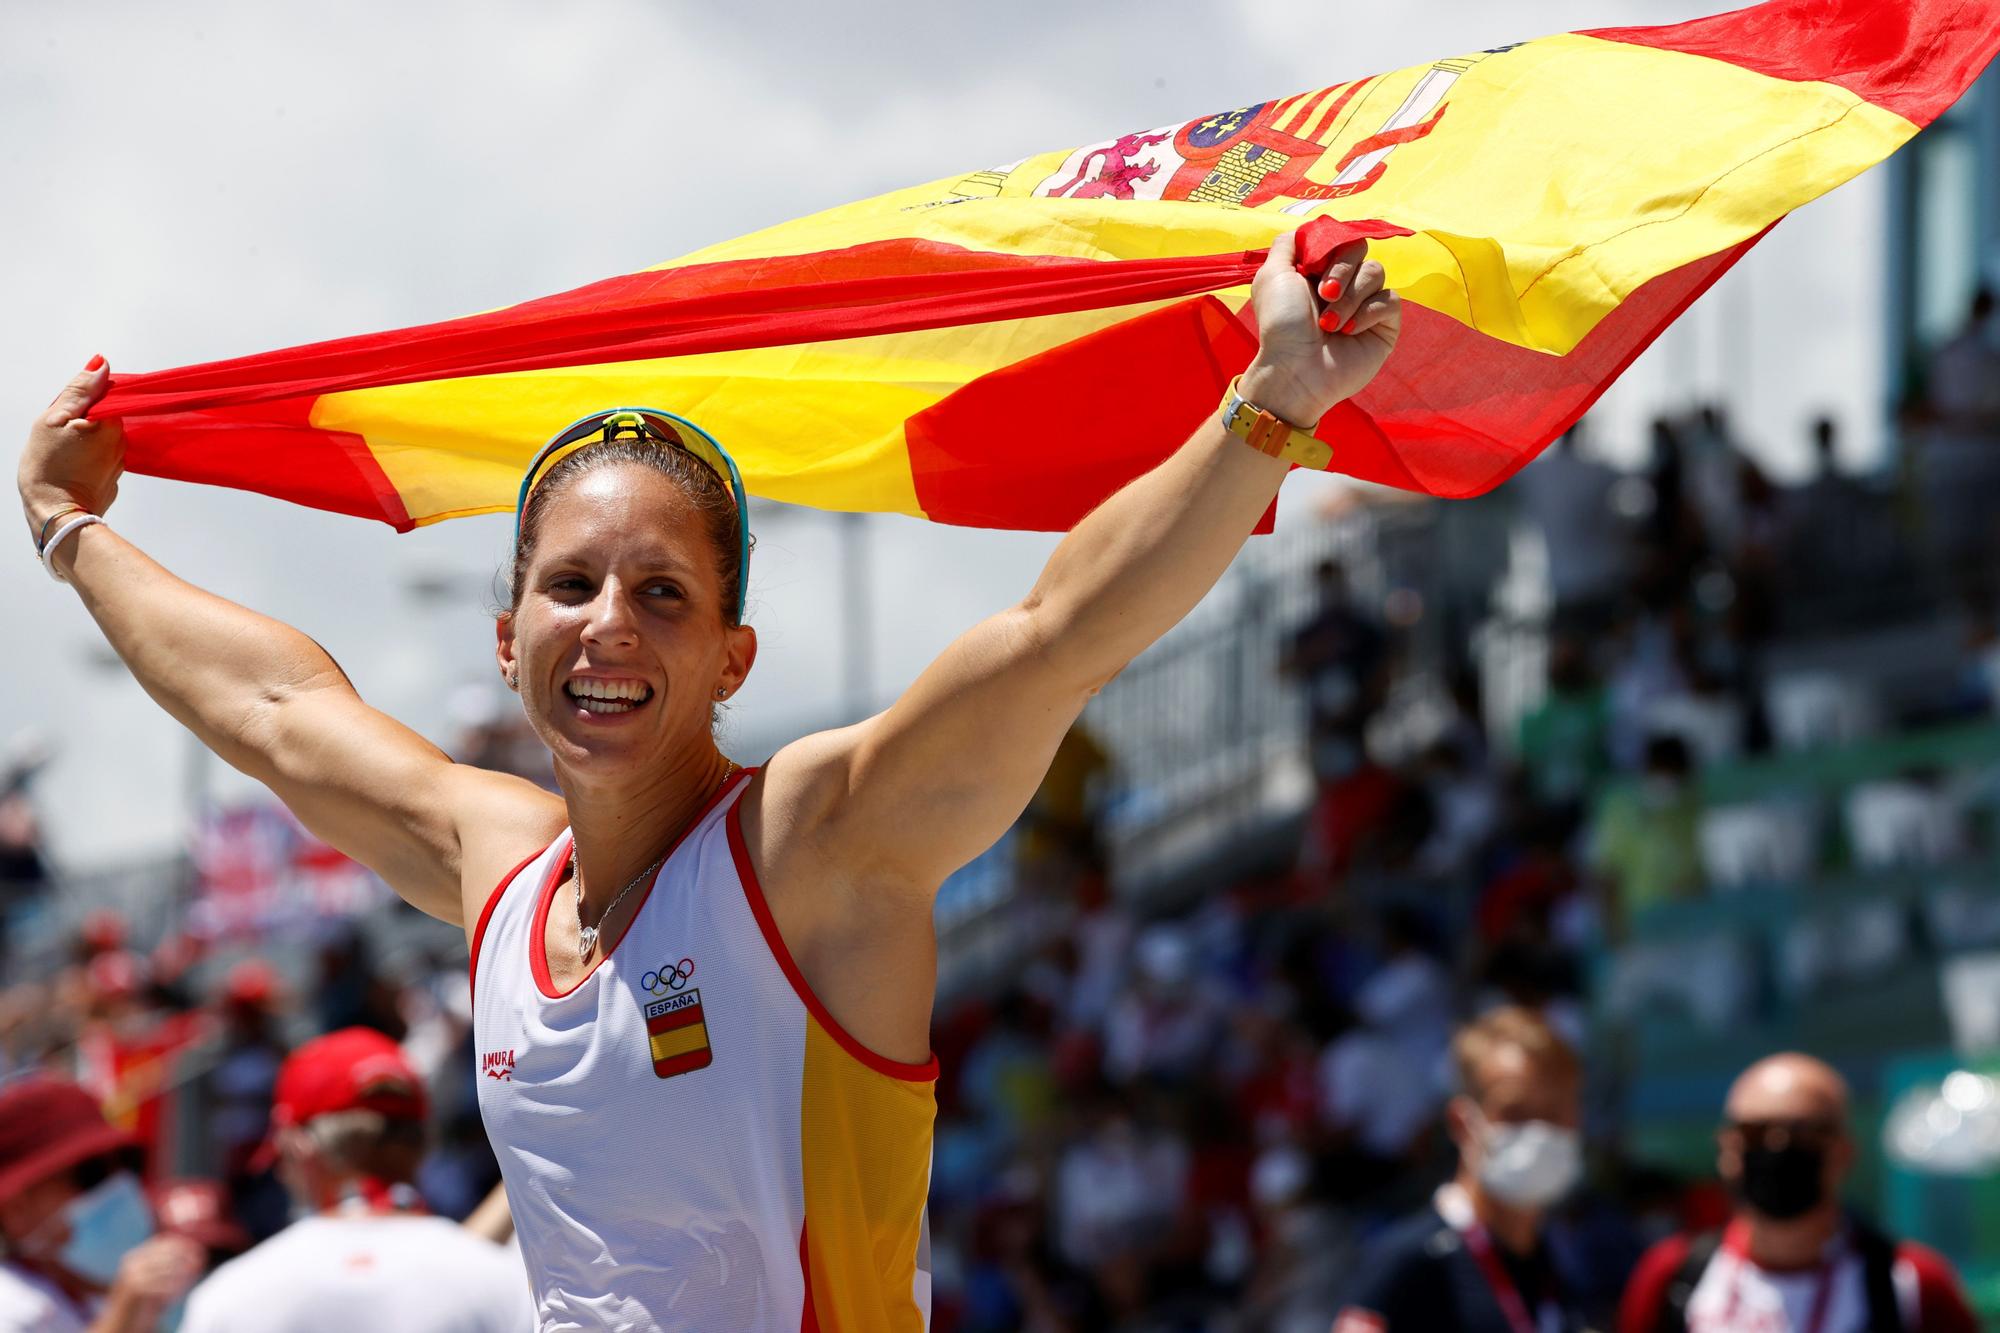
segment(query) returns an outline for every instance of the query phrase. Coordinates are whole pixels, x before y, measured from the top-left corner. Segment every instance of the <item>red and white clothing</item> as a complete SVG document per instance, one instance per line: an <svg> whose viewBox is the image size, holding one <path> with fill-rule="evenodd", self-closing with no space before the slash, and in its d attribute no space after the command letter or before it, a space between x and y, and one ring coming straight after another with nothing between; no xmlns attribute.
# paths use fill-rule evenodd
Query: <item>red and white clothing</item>
<svg viewBox="0 0 2000 1333"><path fill-rule="evenodd" d="M349 1333L360 1329L406 1330L410 1333L525 1333L534 1326L528 1288L520 1264L503 1247L473 1235L449 1220L413 1213L330 1213L304 1218L216 1270L191 1291L179 1333Z"/></svg>
<svg viewBox="0 0 2000 1333"><path fill-rule="evenodd" d="M903 1064L873 1054L842 1030L810 991L778 933L744 847L737 805L751 774L734 777L692 823L643 894L616 949L567 992L554 986L543 947L549 911L573 911L572 898L556 896L572 843L568 831L501 882L474 932L474 1010L482 1114L502 1170L542 1329L926 1330L931 1289L925 1223L937 1063Z"/></svg>
<svg viewBox="0 0 2000 1333"><path fill-rule="evenodd" d="M1801 1270L1766 1270L1749 1257L1743 1224L1733 1223L1686 1300L1686 1333L1863 1333L1870 1325L1866 1275L1860 1250L1844 1235L1835 1239L1821 1264ZM1890 1274L1898 1313L1905 1333L1976 1333L1977 1327L1949 1263L1930 1249L1908 1242L1897 1242ZM1683 1235L1657 1244L1643 1257L1628 1284L1621 1307L1620 1333L1655 1333L1672 1283L1686 1264L1692 1241Z"/></svg>
<svg viewBox="0 0 2000 1333"><path fill-rule="evenodd" d="M84 1333L96 1311L79 1307L63 1290L43 1276L11 1262L0 1262L0 1333Z"/></svg>

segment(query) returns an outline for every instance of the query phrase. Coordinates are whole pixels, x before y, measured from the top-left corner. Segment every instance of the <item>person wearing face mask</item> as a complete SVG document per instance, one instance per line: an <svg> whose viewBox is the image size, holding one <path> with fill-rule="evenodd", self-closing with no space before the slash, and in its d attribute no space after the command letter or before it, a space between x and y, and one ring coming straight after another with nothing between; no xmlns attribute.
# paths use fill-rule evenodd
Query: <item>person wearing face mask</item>
<svg viewBox="0 0 2000 1333"><path fill-rule="evenodd" d="M393 1040L371 1029L352 1027L317 1038L294 1050L278 1071L270 1132L263 1155L277 1159L278 1173L301 1216L289 1228L220 1267L192 1290L180 1333L337 1333L358 1329L393 1329L410 1333L524 1333L533 1323L525 1270L507 1250L427 1211L411 1182L424 1151L427 1104L421 1079Z"/></svg>
<svg viewBox="0 0 2000 1333"><path fill-rule="evenodd" d="M1334 1333L1575 1333L1584 1323L1558 1280L1542 1235L1547 1212L1577 1184L1583 1171L1580 1133L1581 1070L1574 1052L1535 1011L1506 1006L1488 1013L1458 1031L1451 1044L1460 1090L1446 1107L1447 1128L1459 1152L1459 1171L1420 1213L1394 1228L1360 1267L1363 1279L1333 1325Z"/></svg>
<svg viewBox="0 0 2000 1333"><path fill-rule="evenodd" d="M1739 1077L1729 1094L1718 1140L1718 1172L1737 1200L1734 1218L1721 1233L1663 1240L1644 1256L1629 1282L1620 1309L1619 1333L1973 1333L1978 1327L1947 1261L1922 1246L1889 1238L1843 1208L1839 1192L1857 1153L1849 1130L1847 1086L1833 1068L1807 1055L1788 1053L1764 1058Z"/></svg>
<svg viewBox="0 0 2000 1333"><path fill-rule="evenodd" d="M0 1091L0 1267L0 1333L155 1333L165 1312L181 1298L200 1271L200 1249L186 1237L154 1235L154 1217L136 1172L137 1148L129 1134L109 1124L91 1095L72 1082L34 1074Z"/></svg>

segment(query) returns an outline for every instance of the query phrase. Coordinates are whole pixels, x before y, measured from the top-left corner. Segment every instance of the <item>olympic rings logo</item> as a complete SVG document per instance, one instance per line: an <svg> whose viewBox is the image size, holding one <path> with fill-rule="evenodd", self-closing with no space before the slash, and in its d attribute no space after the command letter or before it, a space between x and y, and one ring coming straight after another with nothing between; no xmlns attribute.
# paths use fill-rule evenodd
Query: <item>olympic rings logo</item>
<svg viewBox="0 0 2000 1333"><path fill-rule="evenodd" d="M671 964L645 973L640 982L641 988L657 997L679 991L695 974L695 962L689 958L683 958L676 964Z"/></svg>

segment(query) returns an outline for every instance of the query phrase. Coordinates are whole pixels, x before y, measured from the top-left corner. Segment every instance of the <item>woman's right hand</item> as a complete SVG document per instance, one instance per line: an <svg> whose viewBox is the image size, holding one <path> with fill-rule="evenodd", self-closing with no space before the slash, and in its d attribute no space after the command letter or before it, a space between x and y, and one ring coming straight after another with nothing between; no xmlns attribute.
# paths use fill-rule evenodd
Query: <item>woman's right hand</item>
<svg viewBox="0 0 2000 1333"><path fill-rule="evenodd" d="M48 518L65 506L73 506L103 516L115 498L124 456L122 429L117 421L92 422L83 415L108 390L110 378L108 366L99 356L64 387L46 411L34 421L18 467L17 479L25 517L34 539L39 540Z"/></svg>

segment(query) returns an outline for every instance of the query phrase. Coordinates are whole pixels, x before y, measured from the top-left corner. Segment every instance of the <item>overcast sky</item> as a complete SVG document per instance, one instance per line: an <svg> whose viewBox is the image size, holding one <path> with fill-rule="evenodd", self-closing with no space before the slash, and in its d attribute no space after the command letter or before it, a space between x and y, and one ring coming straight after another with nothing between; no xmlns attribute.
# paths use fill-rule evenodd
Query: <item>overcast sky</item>
<svg viewBox="0 0 2000 1333"><path fill-rule="evenodd" d="M584 3L90 3L0 6L0 310L0 421L26 422L93 351L123 370L152 369L487 309L641 267L738 233L891 188L1357 76L1574 27L1676 20L1725 6L1687 0L1411 0L1369 5L1310 0L985 5ZM121 531L181 576L301 627L328 647L373 702L440 740L453 692L495 678L484 589L508 541L504 517L468 518L407 535L241 493L131 478L111 515ZM1605 401L1598 436L1611 451L1630 451L1646 415L1703 393L1725 395L1778 468L1795 467L1805 418L1829 407L1852 423L1857 458L1877 439L1882 184L1875 174L1788 221ZM56 855L79 868L167 847L180 833L184 734L93 648L98 636L71 593L43 577L19 529L0 573L0 745L40 730L60 751L39 790ZM955 632L1024 591L1052 540L871 519L879 687L901 685ZM838 604L833 523L798 510L762 524L751 607L764 647L736 723L744 737L784 735L838 709ZM442 573L467 585L443 604L410 595L411 578ZM1293 479L1286 504L1303 508L1315 479Z"/></svg>

